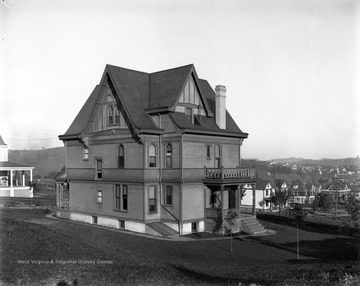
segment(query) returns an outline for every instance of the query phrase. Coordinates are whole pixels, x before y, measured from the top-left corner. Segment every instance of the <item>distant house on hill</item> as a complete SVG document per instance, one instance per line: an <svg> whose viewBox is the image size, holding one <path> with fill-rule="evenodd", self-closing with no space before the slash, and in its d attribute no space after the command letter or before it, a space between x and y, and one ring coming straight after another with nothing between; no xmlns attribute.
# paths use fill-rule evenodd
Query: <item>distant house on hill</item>
<svg viewBox="0 0 360 286"><path fill-rule="evenodd" d="M32 179L32 174L34 167L30 167L11 162L8 161L8 154L9 148L5 143L0 134L0 197L33 197L33 189L31 185Z"/></svg>
<svg viewBox="0 0 360 286"><path fill-rule="evenodd" d="M256 204L256 209L259 210L270 210L271 208L271 196L274 192L275 190L269 180L259 180L256 184L256 192L255 196ZM246 185L244 186L245 194L242 200L242 208L246 208L247 207L251 208L253 203L253 193L252 189L250 185Z"/></svg>
<svg viewBox="0 0 360 286"><path fill-rule="evenodd" d="M66 151L66 172L57 178L57 193L58 203L57 216L84 222L155 235L189 234L193 232L212 231L219 213L224 217L230 209L238 210L240 206L240 193L245 184L250 185L255 194L256 175L255 168L241 168L241 144L248 134L241 131L226 109L226 87L218 85L214 91L207 81L199 78L193 65L152 73L148 73L107 65L100 82L95 88L67 131L58 137L64 142Z"/></svg>
<svg viewBox="0 0 360 286"><path fill-rule="evenodd" d="M345 179L336 177L331 179L326 189L323 189L322 192L327 193L334 197L335 199L337 198L339 203L340 202L345 202L347 199L351 191L346 182Z"/></svg>

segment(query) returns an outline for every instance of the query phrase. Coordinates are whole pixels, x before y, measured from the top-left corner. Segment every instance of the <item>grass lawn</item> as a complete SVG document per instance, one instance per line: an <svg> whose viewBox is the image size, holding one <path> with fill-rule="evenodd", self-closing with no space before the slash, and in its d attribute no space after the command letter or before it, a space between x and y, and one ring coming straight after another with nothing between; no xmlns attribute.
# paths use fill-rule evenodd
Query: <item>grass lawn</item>
<svg viewBox="0 0 360 286"><path fill-rule="evenodd" d="M301 259L296 259L296 228L265 222L267 228L276 229L277 234L272 236L237 238L233 240L233 253L230 252L230 240L199 240L184 242L168 240L157 240L66 221L46 218L43 210L17 209L0 209L1 226L0 279L4 285L54 285L61 280L68 282L75 280L81 285L234 285L255 283L262 285L359 285L357 284L344 284L346 279L351 282L359 283L359 276L353 276L360 271L359 258L359 237L350 237L320 233L300 231L300 249Z"/></svg>

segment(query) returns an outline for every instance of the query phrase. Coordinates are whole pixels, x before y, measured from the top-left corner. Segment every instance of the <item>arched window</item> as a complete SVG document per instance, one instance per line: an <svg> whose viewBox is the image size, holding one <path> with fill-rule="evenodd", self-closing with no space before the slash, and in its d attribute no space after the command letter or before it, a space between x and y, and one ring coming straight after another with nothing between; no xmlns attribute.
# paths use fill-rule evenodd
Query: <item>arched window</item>
<svg viewBox="0 0 360 286"><path fill-rule="evenodd" d="M118 168L122 168L120 169L124 168L124 149L123 145L120 144L118 150Z"/></svg>
<svg viewBox="0 0 360 286"><path fill-rule="evenodd" d="M156 150L156 146L153 144L152 143L149 147L149 167L156 167L156 157L157 155Z"/></svg>
<svg viewBox="0 0 360 286"><path fill-rule="evenodd" d="M112 106L108 106L108 111L107 109L108 113L108 123L109 125L114 124L114 120L113 115L114 115L114 111Z"/></svg>
<svg viewBox="0 0 360 286"><path fill-rule="evenodd" d="M220 146L216 145L215 148L215 166L216 168L220 168L221 166L221 151Z"/></svg>
<svg viewBox="0 0 360 286"><path fill-rule="evenodd" d="M166 168L172 168L172 146L170 143L166 145Z"/></svg>
<svg viewBox="0 0 360 286"><path fill-rule="evenodd" d="M115 117L114 115L115 119L115 124L120 124L120 115L119 110L116 106L115 109Z"/></svg>

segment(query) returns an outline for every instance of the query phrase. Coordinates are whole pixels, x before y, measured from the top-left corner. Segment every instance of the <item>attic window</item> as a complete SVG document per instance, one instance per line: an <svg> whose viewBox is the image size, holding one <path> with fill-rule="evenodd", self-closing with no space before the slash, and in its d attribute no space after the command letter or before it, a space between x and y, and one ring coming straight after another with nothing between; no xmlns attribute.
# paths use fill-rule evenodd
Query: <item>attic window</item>
<svg viewBox="0 0 360 286"><path fill-rule="evenodd" d="M108 106L108 124L110 125L114 124L114 116L113 118L114 114L114 111L112 106Z"/></svg>

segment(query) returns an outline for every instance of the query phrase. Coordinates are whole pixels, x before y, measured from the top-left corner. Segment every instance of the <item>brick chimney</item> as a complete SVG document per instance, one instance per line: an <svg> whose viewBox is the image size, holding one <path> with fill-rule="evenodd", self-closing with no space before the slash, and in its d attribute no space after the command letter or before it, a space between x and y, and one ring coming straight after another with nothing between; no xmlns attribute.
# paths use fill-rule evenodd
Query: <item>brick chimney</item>
<svg viewBox="0 0 360 286"><path fill-rule="evenodd" d="M226 129L226 87L221 85L217 85L215 88L215 94L216 92L215 98L215 102L216 108L215 117L216 123L220 129Z"/></svg>

